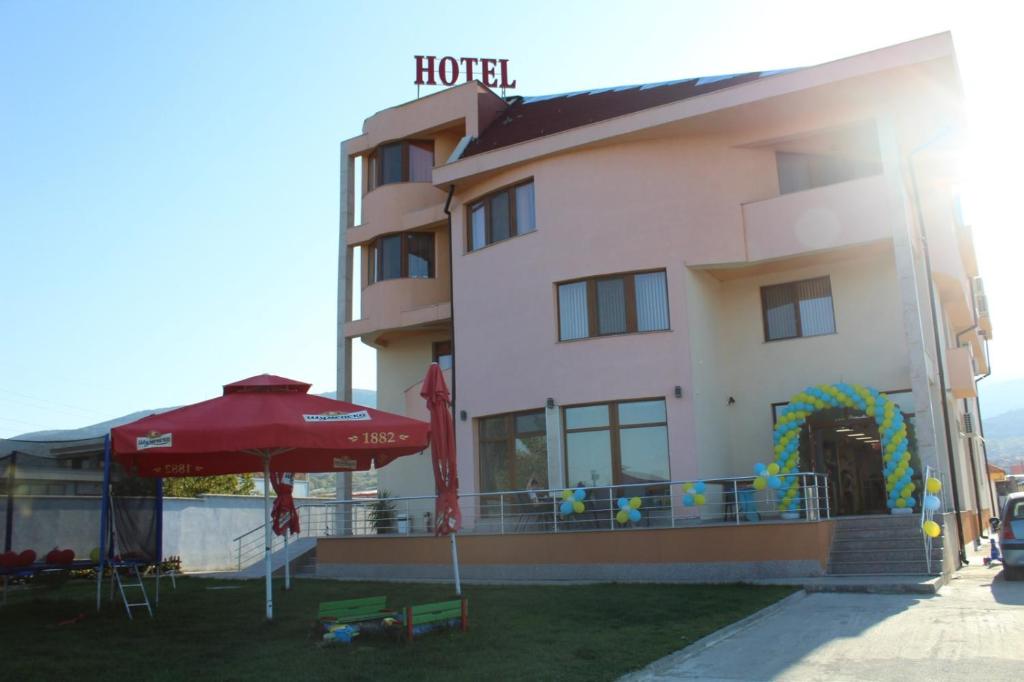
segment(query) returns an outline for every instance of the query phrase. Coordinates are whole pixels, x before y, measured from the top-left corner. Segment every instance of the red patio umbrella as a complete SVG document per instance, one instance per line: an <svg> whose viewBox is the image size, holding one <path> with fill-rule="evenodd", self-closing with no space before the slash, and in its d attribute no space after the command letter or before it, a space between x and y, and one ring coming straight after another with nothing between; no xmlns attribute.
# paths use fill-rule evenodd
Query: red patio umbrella
<svg viewBox="0 0 1024 682"><path fill-rule="evenodd" d="M449 394L442 371L437 363L432 362L423 381L420 394L426 401L430 417L430 442L436 491L435 520L435 535L450 535L456 592L461 595L456 538L456 533L461 527L461 513L458 501L458 482L454 426Z"/></svg>
<svg viewBox="0 0 1024 682"><path fill-rule="evenodd" d="M166 477L201 476L264 471L265 481L271 481L271 472L317 472L365 470L386 465L398 457L423 451L428 443L428 425L421 421L309 394L310 384L271 375L261 375L224 386L220 397L158 414L111 430L112 450L125 467L143 476ZM270 555L271 535L269 486L264 485L267 618L272 619Z"/></svg>

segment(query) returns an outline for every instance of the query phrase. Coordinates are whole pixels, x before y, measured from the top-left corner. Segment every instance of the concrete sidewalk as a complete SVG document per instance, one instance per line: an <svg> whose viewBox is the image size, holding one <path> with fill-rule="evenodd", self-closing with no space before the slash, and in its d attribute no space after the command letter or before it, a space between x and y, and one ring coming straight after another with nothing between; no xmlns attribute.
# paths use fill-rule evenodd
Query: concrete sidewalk
<svg viewBox="0 0 1024 682"><path fill-rule="evenodd" d="M1024 680L1024 582L1006 582L1000 568L988 569L981 565L982 552L971 555L971 565L956 573L938 595L886 594L800 593L744 621L712 635L627 677L623 680L795 680L898 680L902 682L981 678L988 680Z"/></svg>

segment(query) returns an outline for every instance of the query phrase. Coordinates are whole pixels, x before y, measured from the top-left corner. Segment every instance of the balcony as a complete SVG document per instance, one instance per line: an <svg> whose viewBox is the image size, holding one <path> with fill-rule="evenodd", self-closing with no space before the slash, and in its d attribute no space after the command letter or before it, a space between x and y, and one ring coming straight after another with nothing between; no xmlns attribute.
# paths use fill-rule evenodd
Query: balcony
<svg viewBox="0 0 1024 682"><path fill-rule="evenodd" d="M960 347L958 348L947 349L947 360L949 380L949 386L954 398L960 399L976 397L977 393L970 347Z"/></svg>
<svg viewBox="0 0 1024 682"><path fill-rule="evenodd" d="M742 206L746 240L747 260L753 262L782 258L874 242L891 237L889 212L886 199L887 191L885 175L877 175L783 195L769 199L747 203Z"/></svg>
<svg viewBox="0 0 1024 682"><path fill-rule="evenodd" d="M428 279L414 278L393 279L373 284L362 290L362 308L365 317L345 323L345 337L361 337L397 329L427 326L447 320L451 315L448 280L446 276Z"/></svg>
<svg viewBox="0 0 1024 682"><path fill-rule="evenodd" d="M447 194L427 183L417 182L408 182L383 185L365 195L363 199L362 216L363 221L361 225L350 230L347 234L348 244L362 243L371 240L381 234L422 226L444 220L443 207Z"/></svg>

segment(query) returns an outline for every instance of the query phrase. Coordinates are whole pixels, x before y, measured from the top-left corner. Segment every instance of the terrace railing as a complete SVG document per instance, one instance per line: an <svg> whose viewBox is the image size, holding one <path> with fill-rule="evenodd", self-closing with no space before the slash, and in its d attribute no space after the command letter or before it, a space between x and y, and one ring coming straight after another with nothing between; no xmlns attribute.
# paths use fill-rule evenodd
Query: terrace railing
<svg viewBox="0 0 1024 682"><path fill-rule="evenodd" d="M604 486L579 486L584 492L581 511L564 509L563 489L529 489L481 493L459 493L463 521L462 534L554 533L600 531L627 532L646 529L687 527L714 524L746 524L784 521L811 522L832 518L826 475L808 471L780 475L782 487L756 490L753 477L705 478L702 493L694 491L697 481L671 480ZM298 508L302 530L298 537L433 535L434 495L373 499L354 499L301 504ZM239 571L261 559L263 551L263 525L232 540ZM798 483L799 499L794 509L780 510L780 499L794 480ZM627 510L639 501L632 518L620 516L620 500L625 499ZM274 535L272 552L283 547L283 539Z"/></svg>

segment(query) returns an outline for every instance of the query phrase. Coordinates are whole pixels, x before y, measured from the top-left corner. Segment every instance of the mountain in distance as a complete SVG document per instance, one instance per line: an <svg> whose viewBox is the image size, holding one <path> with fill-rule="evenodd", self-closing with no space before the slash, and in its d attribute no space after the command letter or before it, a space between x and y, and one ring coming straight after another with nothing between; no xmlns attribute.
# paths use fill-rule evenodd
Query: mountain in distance
<svg viewBox="0 0 1024 682"><path fill-rule="evenodd" d="M987 379L978 383L978 388L983 417L986 421L986 431L989 419L1011 411L1024 409L1024 379L995 380Z"/></svg>

